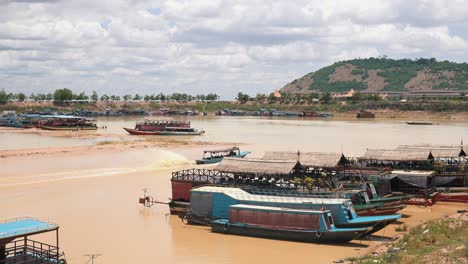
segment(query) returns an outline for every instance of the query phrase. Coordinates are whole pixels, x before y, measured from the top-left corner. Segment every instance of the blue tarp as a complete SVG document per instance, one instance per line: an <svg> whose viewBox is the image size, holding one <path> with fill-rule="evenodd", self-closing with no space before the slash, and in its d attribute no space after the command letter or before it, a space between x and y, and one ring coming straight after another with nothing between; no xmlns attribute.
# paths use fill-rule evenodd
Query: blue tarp
<svg viewBox="0 0 468 264"><path fill-rule="evenodd" d="M10 221L0 222L0 239L16 237L30 234L34 233L54 230L59 227L55 224L31 218L21 218L13 220Z"/></svg>

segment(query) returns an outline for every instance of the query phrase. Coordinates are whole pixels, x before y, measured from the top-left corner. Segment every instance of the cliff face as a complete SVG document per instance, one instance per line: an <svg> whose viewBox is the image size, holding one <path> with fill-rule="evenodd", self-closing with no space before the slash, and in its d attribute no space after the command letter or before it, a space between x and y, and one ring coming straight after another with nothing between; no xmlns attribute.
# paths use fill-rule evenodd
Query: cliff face
<svg viewBox="0 0 468 264"><path fill-rule="evenodd" d="M370 58L368 59L358 59L338 62L314 72L309 73L285 85L281 90L282 92L299 93L306 93L314 91L329 92L343 92L351 89L363 91L407 91L430 90L468 90L468 63L456 63L445 61L439 62L434 59L422 59L412 60L406 59L400 60L396 60L384 58Z"/></svg>

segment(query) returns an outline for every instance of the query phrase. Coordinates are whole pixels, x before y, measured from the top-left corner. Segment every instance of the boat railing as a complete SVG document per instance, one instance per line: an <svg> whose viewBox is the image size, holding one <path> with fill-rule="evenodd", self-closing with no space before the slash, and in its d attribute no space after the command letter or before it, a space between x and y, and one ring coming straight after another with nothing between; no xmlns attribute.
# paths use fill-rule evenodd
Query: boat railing
<svg viewBox="0 0 468 264"><path fill-rule="evenodd" d="M0 264L13 263L19 264L28 263L59 263L60 254L58 247L44 243L29 239L25 239L21 238L13 241L5 245L5 254L6 258L4 260L0 260Z"/></svg>
<svg viewBox="0 0 468 264"><path fill-rule="evenodd" d="M187 181L202 182L206 182L215 183L219 182L221 178L230 177L234 176L230 173L207 169L198 169L192 168L194 169L183 170L172 172L172 175L171 180Z"/></svg>

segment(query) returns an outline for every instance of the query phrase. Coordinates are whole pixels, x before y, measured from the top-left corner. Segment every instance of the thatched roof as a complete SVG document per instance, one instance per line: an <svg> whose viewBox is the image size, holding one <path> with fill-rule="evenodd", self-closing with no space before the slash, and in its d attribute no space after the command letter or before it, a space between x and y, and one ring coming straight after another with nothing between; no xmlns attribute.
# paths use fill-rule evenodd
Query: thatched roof
<svg viewBox="0 0 468 264"><path fill-rule="evenodd" d="M367 149L366 153L358 159L363 160L389 161L423 161L428 160L431 156L429 150L421 149Z"/></svg>
<svg viewBox="0 0 468 264"><path fill-rule="evenodd" d="M347 163L348 161L346 157L342 154L338 153L311 152L266 152L262 159L267 160L299 160L300 164L307 167L315 167L330 168L335 167L342 163Z"/></svg>
<svg viewBox="0 0 468 264"><path fill-rule="evenodd" d="M402 145L397 148L400 149L418 149L429 150L434 158L457 158L461 156L466 156L466 150L464 150L462 146L458 145Z"/></svg>
<svg viewBox="0 0 468 264"><path fill-rule="evenodd" d="M254 174L258 175L263 174L275 175L277 174L284 175L289 174L298 166L302 166L295 160L268 160L258 159L236 158L225 158L216 166L215 170L234 173Z"/></svg>

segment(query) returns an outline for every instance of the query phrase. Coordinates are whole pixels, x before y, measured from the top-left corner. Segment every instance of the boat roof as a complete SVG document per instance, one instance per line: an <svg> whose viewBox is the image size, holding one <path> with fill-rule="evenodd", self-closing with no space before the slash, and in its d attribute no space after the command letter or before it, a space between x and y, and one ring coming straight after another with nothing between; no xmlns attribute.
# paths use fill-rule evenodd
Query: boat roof
<svg viewBox="0 0 468 264"><path fill-rule="evenodd" d="M310 167L335 167L342 163L347 163L348 161L346 157L341 153L316 152L298 152L276 151L265 152L263 159L268 160L298 160L302 165Z"/></svg>
<svg viewBox="0 0 468 264"><path fill-rule="evenodd" d="M297 160L270 160L258 159L236 158L226 157L218 164L215 170L225 172L236 173L240 173L260 175L283 175L290 174L297 166L301 166Z"/></svg>
<svg viewBox="0 0 468 264"><path fill-rule="evenodd" d="M430 176L434 174L436 172L432 171L425 171L407 170L394 170L389 173L391 174L396 175L400 175L417 176Z"/></svg>
<svg viewBox="0 0 468 264"><path fill-rule="evenodd" d="M331 211L329 210L325 210L321 211L321 210L300 209L296 209L279 207L266 206L254 205L241 204L237 204L235 205L231 205L230 208L237 209L250 209L260 211L265 211L284 212L291 213L312 214L321 214L326 213Z"/></svg>
<svg viewBox="0 0 468 264"><path fill-rule="evenodd" d="M49 232L50 231L56 230L60 227L57 224L50 222L37 219L30 217L21 217L23 218L18 218L7 220L0 222L0 240L5 239L13 239L19 237L41 233Z"/></svg>
<svg viewBox="0 0 468 264"><path fill-rule="evenodd" d="M291 203L314 204L343 204L350 199L332 198L321 198L299 197L292 197L272 195L264 195L252 194L245 191L240 188L223 187L211 186L204 186L198 188L192 189L191 193L192 192L217 193L222 193L236 200L241 201L249 202L254 201L266 202L283 203Z"/></svg>
<svg viewBox="0 0 468 264"><path fill-rule="evenodd" d="M235 150L239 150L239 148L237 147L232 147L230 148L223 149L209 150L204 150L204 153L222 152L229 152Z"/></svg>

